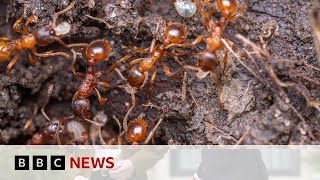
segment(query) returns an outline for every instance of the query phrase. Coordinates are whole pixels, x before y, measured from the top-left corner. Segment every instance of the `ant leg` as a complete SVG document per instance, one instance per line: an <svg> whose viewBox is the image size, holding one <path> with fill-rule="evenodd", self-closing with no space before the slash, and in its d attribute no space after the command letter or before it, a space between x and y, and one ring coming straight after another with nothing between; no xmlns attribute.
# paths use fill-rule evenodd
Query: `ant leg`
<svg viewBox="0 0 320 180"><path fill-rule="evenodd" d="M30 16L27 20L24 26L23 27L23 31L24 33L28 33L28 25L31 23L37 23L38 18L36 18L38 17L34 14Z"/></svg>
<svg viewBox="0 0 320 180"><path fill-rule="evenodd" d="M47 96L43 105L42 104L41 112L43 116L44 116L47 121L51 121L51 120L48 116L45 111L45 107L46 107L51 97L53 90L53 86L54 88L53 84L50 84L48 88L47 95Z"/></svg>
<svg viewBox="0 0 320 180"><path fill-rule="evenodd" d="M4 37L0 37L0 40L3 41L12 41L12 38Z"/></svg>
<svg viewBox="0 0 320 180"><path fill-rule="evenodd" d="M72 44L68 44L67 46L68 48L79 47L86 47L90 45L87 43L74 43ZM58 40L58 43L60 41L64 43L60 38L56 38L61 40Z"/></svg>
<svg viewBox="0 0 320 180"><path fill-rule="evenodd" d="M212 3L209 2L209 0L204 0L205 3L209 8L208 16L209 18L212 17L214 11L214 7Z"/></svg>
<svg viewBox="0 0 320 180"><path fill-rule="evenodd" d="M20 55L21 51L17 52L17 53L13 58L9 64L8 64L6 69L6 73L10 73L9 72L12 67L16 62Z"/></svg>
<svg viewBox="0 0 320 180"><path fill-rule="evenodd" d="M122 46L125 48L138 52L139 53L146 54L150 53L148 51L142 48L134 46Z"/></svg>
<svg viewBox="0 0 320 180"><path fill-rule="evenodd" d="M58 124L57 131L55 133L55 137L56 135L58 145L62 145L61 140L59 134L59 132L61 125L60 121Z"/></svg>
<svg viewBox="0 0 320 180"><path fill-rule="evenodd" d="M79 92L77 91L74 95L72 99L73 102L78 96Z"/></svg>
<svg viewBox="0 0 320 180"><path fill-rule="evenodd" d="M115 68L114 70L118 75L121 79L121 80L126 81L128 80L126 79L118 68ZM108 75L104 80L104 82L106 82L110 80L110 76L111 76L113 72L112 72L109 74Z"/></svg>
<svg viewBox="0 0 320 180"><path fill-rule="evenodd" d="M127 79L126 79L118 68L115 68L114 70L123 81L127 81Z"/></svg>
<svg viewBox="0 0 320 180"><path fill-rule="evenodd" d="M203 40L206 36L207 38L207 35L200 35L202 36L198 36L193 42L189 42L180 44L171 44L166 47L166 49L170 48L171 47L185 47L194 46L202 41L202 38Z"/></svg>
<svg viewBox="0 0 320 180"><path fill-rule="evenodd" d="M111 87L115 87L114 86L106 82L105 82L100 81L96 82L96 84L109 88Z"/></svg>
<svg viewBox="0 0 320 180"><path fill-rule="evenodd" d="M115 62L105 70L104 71L100 71L97 73L97 77L99 77L103 74L105 74L115 69L120 63L125 61L131 58L133 56L129 54L130 55L127 55L120 59Z"/></svg>
<svg viewBox="0 0 320 180"><path fill-rule="evenodd" d="M66 53L62 52L55 52L53 53L52 51L41 53L37 53L36 49L34 46L31 50L34 55L40 57L44 58L58 56L63 56L67 58L70 56Z"/></svg>
<svg viewBox="0 0 320 180"><path fill-rule="evenodd" d="M223 59L224 66L222 72L222 76L225 76L225 69L227 65L228 59L228 51L225 45L224 47L225 55ZM236 47L234 45L231 41L227 39L222 39L225 40L226 43L231 47L233 51L236 51Z"/></svg>
<svg viewBox="0 0 320 180"><path fill-rule="evenodd" d="M214 81L215 81L217 85L218 102L219 108L222 109L223 107L221 99L221 82L219 78L218 78L216 74L212 73L213 82Z"/></svg>
<svg viewBox="0 0 320 180"><path fill-rule="evenodd" d="M207 30L209 29L208 25L210 21L210 17L207 15L205 11L202 3L201 0L194 0L194 2L197 6L197 7L199 10L201 14L202 18L203 25L205 26Z"/></svg>
<svg viewBox="0 0 320 180"><path fill-rule="evenodd" d="M69 6L62 10L56 13L52 16L53 21L52 24L53 27L56 27L56 23L57 19L60 15L65 13L73 8L74 8L75 5L77 0L73 1L73 2L69 4Z"/></svg>
<svg viewBox="0 0 320 180"><path fill-rule="evenodd" d="M128 128L128 117L131 112L135 106L136 101L135 98L135 94L133 93L131 93L131 96L132 104L128 111L127 112L124 118L123 123L124 132L126 132Z"/></svg>
<svg viewBox="0 0 320 180"><path fill-rule="evenodd" d="M181 62L177 56L175 56L173 57L176 62L181 66L185 65L183 64L185 63ZM173 50L172 53L175 53L175 50Z"/></svg>
<svg viewBox="0 0 320 180"><path fill-rule="evenodd" d="M163 117L161 117L155 126L151 131L145 141L144 144L148 144L150 140L151 140L159 126L162 122L163 121Z"/></svg>
<svg viewBox="0 0 320 180"><path fill-rule="evenodd" d="M24 7L22 15L18 20L17 19L13 25L13 30L18 33L23 34L23 31L18 27L22 20L26 15L26 13L28 6L27 2L24 2Z"/></svg>
<svg viewBox="0 0 320 180"><path fill-rule="evenodd" d="M246 8L247 5L249 0L245 0L241 5L241 7L237 14L234 15L227 19L228 22L232 21L238 18L245 12Z"/></svg>
<svg viewBox="0 0 320 180"><path fill-rule="evenodd" d="M18 33L23 34L23 31L20 29L18 27L21 22L23 18L22 16L20 19L16 20L14 24L13 25L13 30Z"/></svg>
<svg viewBox="0 0 320 180"><path fill-rule="evenodd" d="M130 62L129 63L129 67L130 67L135 64L139 63L146 58L138 58L140 59L136 59Z"/></svg>
<svg viewBox="0 0 320 180"><path fill-rule="evenodd" d="M82 47L86 47L90 44L86 43L77 43L69 44L65 43L62 39L58 37L54 37L54 40L64 47L67 48Z"/></svg>
<svg viewBox="0 0 320 180"><path fill-rule="evenodd" d="M37 60L38 61L34 55L33 55L32 51L29 50L29 63L32 65L36 64Z"/></svg>
<svg viewBox="0 0 320 180"><path fill-rule="evenodd" d="M153 87L156 77L157 70L155 67L151 77L150 82L149 88L148 91L148 103L146 104L151 104L152 95L152 91Z"/></svg>
<svg viewBox="0 0 320 180"><path fill-rule="evenodd" d="M83 117L83 119L89 123L90 123L95 126L98 130L99 139L100 139L102 145L106 145L106 143L103 138L102 136L101 129L100 125L96 122L94 121Z"/></svg>
<svg viewBox="0 0 320 180"><path fill-rule="evenodd" d="M178 78L175 78L175 75L179 73L184 69L182 68L181 68L176 71L172 73L169 68L165 63L161 61L163 67L166 75L172 78L176 79Z"/></svg>
<svg viewBox="0 0 320 180"><path fill-rule="evenodd" d="M66 53L62 52L54 52L54 53L50 51L49 52L41 53L34 53L34 55L40 57L44 58L58 56L63 56L67 58L70 56Z"/></svg>
<svg viewBox="0 0 320 180"><path fill-rule="evenodd" d="M190 70L197 72L201 69L200 68L188 65L185 65L181 68L185 69Z"/></svg>
<svg viewBox="0 0 320 180"><path fill-rule="evenodd" d="M225 77L225 70L227 65L228 59L228 52L229 51L225 50L225 54L223 60L222 76Z"/></svg>
<svg viewBox="0 0 320 180"><path fill-rule="evenodd" d="M153 39L151 44L150 47L150 52L149 50L150 53L154 51L156 40L157 39ZM157 30L157 32L158 32L158 31Z"/></svg>
<svg viewBox="0 0 320 180"><path fill-rule="evenodd" d="M38 106L36 105L34 105L34 107L32 115L29 119L26 120L24 127L24 129L28 129L31 125L34 118L35 119L36 116L38 111Z"/></svg>
<svg viewBox="0 0 320 180"><path fill-rule="evenodd" d="M69 71L70 69L73 73L75 75L79 77L85 77L85 74L80 72L76 72L75 68L75 64L77 55L74 49L71 49L71 51L73 55L73 59L71 64L69 68Z"/></svg>
<svg viewBox="0 0 320 180"><path fill-rule="evenodd" d="M189 54L187 53L181 52L175 53L177 52L165 52L165 55L169 55L174 57L177 56L184 56Z"/></svg>
<svg viewBox="0 0 320 180"><path fill-rule="evenodd" d="M101 104L99 105L103 105L107 102L107 98L103 98L101 94L95 86L94 89L96 91L99 103Z"/></svg>

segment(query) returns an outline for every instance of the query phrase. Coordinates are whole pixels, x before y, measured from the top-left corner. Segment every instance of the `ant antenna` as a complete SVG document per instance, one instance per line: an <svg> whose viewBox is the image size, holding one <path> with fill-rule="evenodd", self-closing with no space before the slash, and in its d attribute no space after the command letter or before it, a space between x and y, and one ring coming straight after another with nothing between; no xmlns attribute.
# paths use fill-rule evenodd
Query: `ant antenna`
<svg viewBox="0 0 320 180"><path fill-rule="evenodd" d="M47 121L51 121L51 120L46 113L44 108L46 107L48 103L53 91L53 86L54 88L53 84L50 84L48 88L48 91L46 99L41 109L41 112L43 116L44 116Z"/></svg>

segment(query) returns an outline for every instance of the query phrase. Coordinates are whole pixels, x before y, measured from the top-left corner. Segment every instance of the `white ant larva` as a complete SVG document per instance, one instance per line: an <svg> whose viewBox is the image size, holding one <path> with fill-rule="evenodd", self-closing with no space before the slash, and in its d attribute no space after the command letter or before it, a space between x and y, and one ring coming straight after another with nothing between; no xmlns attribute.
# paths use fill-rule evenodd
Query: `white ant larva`
<svg viewBox="0 0 320 180"><path fill-rule="evenodd" d="M194 2L191 1L193 0L173 0L175 7L179 15L183 17L192 17L196 12L197 8Z"/></svg>

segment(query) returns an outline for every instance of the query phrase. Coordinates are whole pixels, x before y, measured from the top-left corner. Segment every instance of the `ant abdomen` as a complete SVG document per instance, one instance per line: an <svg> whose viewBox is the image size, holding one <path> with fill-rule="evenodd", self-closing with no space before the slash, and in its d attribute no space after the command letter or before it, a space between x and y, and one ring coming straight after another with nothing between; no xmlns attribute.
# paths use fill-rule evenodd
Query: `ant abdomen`
<svg viewBox="0 0 320 180"><path fill-rule="evenodd" d="M82 50L82 53L85 59L89 60L91 59L95 61L102 61L106 59L111 51L111 47L108 41L109 40L103 39L99 40L97 40L93 42L88 46Z"/></svg>
<svg viewBox="0 0 320 180"><path fill-rule="evenodd" d="M219 65L219 61L216 57L214 53L209 52L206 52L202 53L198 61L197 67L198 65L199 69L200 67L202 71L206 72L208 71L212 71Z"/></svg>
<svg viewBox="0 0 320 180"><path fill-rule="evenodd" d="M10 45L5 42L1 41L0 42L0 62L3 62L7 60L10 56L13 51Z"/></svg>
<svg viewBox="0 0 320 180"><path fill-rule="evenodd" d="M81 117L85 117L88 118L89 116L90 101L88 99L84 98L76 98L76 99L72 101L72 110L75 116Z"/></svg>
<svg viewBox="0 0 320 180"><path fill-rule="evenodd" d="M140 71L137 67L132 67L129 69L128 76L128 82L130 86L135 87L139 89L140 89L140 87L144 84L145 80L145 78L146 78L144 73Z"/></svg>
<svg viewBox="0 0 320 180"><path fill-rule="evenodd" d="M165 34L164 32L165 41L163 42L170 43L168 44L174 43L178 44L183 42L186 39L187 35L187 27L185 25L178 23L171 23L173 24L169 24L167 28L165 30Z"/></svg>
<svg viewBox="0 0 320 180"><path fill-rule="evenodd" d="M140 142L146 137L147 131L147 123L142 118L138 118L130 123L129 122L128 128L126 133L126 137L128 142Z"/></svg>
<svg viewBox="0 0 320 180"><path fill-rule="evenodd" d="M37 45L42 46L46 46L54 42L55 40L56 35L56 31L51 27L53 26L48 25L47 26L43 26L38 28L34 33L35 38L37 43Z"/></svg>
<svg viewBox="0 0 320 180"><path fill-rule="evenodd" d="M236 0L217 0L217 6L220 12L222 12L224 17L227 18L229 17L227 16L230 16L238 10L238 1Z"/></svg>

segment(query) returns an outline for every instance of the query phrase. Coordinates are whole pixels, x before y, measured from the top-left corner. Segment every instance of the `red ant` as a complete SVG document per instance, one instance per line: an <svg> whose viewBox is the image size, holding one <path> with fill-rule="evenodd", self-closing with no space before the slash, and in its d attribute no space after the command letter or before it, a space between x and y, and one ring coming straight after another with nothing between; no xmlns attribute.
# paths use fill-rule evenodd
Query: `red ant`
<svg viewBox="0 0 320 180"><path fill-rule="evenodd" d="M139 116L138 118L128 124L128 127L126 133L126 137L127 141L133 144L137 144L141 142L145 139L144 144L148 144L154 135L159 126L162 122L163 121L163 117L160 117L160 118L157 123L154 127L150 132L148 136L147 135L147 125L146 121Z"/></svg>
<svg viewBox="0 0 320 180"><path fill-rule="evenodd" d="M171 72L169 68L162 60L163 56L169 55L174 57L179 56L186 55L186 53L177 53L169 52L165 49L172 44L180 44L186 39L187 35L187 29L185 25L178 23L173 23L169 22L164 32L164 38L161 43L162 44L156 45L155 42L155 38L152 42L149 52L141 48L137 47L129 47L132 49L140 53L144 53L149 54L148 57L144 58L135 59L129 63L130 68L128 71L128 75L127 80L128 84L119 87L124 87L129 94L130 92L132 99L132 104L124 118L123 125L124 129L127 130L127 120L128 116L134 107L135 105L135 96L134 94L142 88L146 82L148 78L148 72L153 71L151 76L149 88L148 93L148 104L145 106L155 106L151 104L151 94L156 76L157 71L156 64L157 62L161 62L166 75L170 77L174 77L174 73ZM133 66L133 65L140 63L138 66Z"/></svg>
<svg viewBox="0 0 320 180"><path fill-rule="evenodd" d="M43 137L55 137L58 142L60 141L57 134L61 133L60 121L71 120L69 119L78 118L79 120L83 120L93 125L98 129L98 133L101 143L105 145L105 143L102 137L100 126L97 122L89 119L89 114L90 102L88 98L92 95L93 91L95 91L97 95L100 104L105 104L106 101L95 86L97 84L106 87L112 87L111 85L105 82L98 81L98 78L104 74L109 72L113 70L119 63L128 59L132 56L128 55L119 60L111 65L107 70L95 72L94 67L96 63L105 60L111 52L111 47L108 41L104 39L100 39L102 40L97 40L91 43L86 47L82 49L82 53L83 57L88 65L86 74L81 73L77 72L76 75L84 78L77 91L73 97L72 103L72 107L73 115L66 117L61 120L55 121L51 121L49 117L46 114L42 108L42 112L46 119L51 122L43 129L49 131L45 134L49 135L40 134L36 134L33 141L43 141ZM52 138L51 142L54 142L55 138ZM50 94L51 94L52 90L49 90Z"/></svg>
<svg viewBox="0 0 320 180"><path fill-rule="evenodd" d="M143 144L148 144L154 135L156 131L162 122L163 120L163 116L167 110L163 108L163 112L160 118L157 123L153 128L147 136L147 131L148 125L146 121L143 118L142 114L137 117L134 121L132 121L129 123L127 128L119 134L118 139L118 144L121 144L121 137L124 135L126 135L126 139L128 143L133 143L131 144L136 145L140 143L144 140ZM109 141L109 145L111 145L114 140L114 138Z"/></svg>
<svg viewBox="0 0 320 180"><path fill-rule="evenodd" d="M98 128L98 133L102 144L105 144L101 134L100 124L89 119L89 114L90 102L88 98L92 95L93 91L95 91L99 101L102 106L106 101L95 86L96 85L100 85L106 87L113 87L109 83L98 81L98 78L104 74L109 72L113 70L119 63L125 61L131 57L131 55L126 56L112 64L107 70L95 72L94 68L95 64L104 60L107 58L111 51L111 47L109 43L105 38L100 40L96 40L91 43L86 47L82 49L82 57L86 60L87 66L86 74L81 73L77 72L76 75L84 78L77 91L74 95L72 101L72 109L73 113L72 118L75 116L83 120L92 124Z"/></svg>
<svg viewBox="0 0 320 180"><path fill-rule="evenodd" d="M49 100L53 91L53 85L49 85L47 97L43 106L41 110L42 115L43 115L48 122L46 124L43 128L41 128L40 132L33 134L32 138L28 141L28 144L33 145L43 145L47 144L56 145L56 144L60 145L65 144L65 145L70 144L83 144L81 145L89 144L88 138L88 134L84 127L78 122L74 121L70 121L66 123L62 124L64 122L71 119L70 117L62 118L60 119L56 118L52 120L49 118L45 111L45 108L48 103ZM66 142L65 137L70 138L72 139ZM60 137L62 134L64 138L62 142L60 138Z"/></svg>
<svg viewBox="0 0 320 180"><path fill-rule="evenodd" d="M205 27L209 34L207 35L202 35L196 38L193 42L189 43L177 44L172 44L167 47L168 48L175 46L180 47L185 47L192 46L197 44L203 40L207 45L207 49L199 54L200 56L196 67L186 65L182 67L185 69L189 69L197 72L197 76L201 79L206 77L209 73L217 83L219 107L222 107L220 96L221 92L221 85L220 78L217 77L214 72L215 68L220 64L220 62L217 57L216 51L221 48L225 53L223 60L224 65L222 69L222 75L224 75L225 69L227 64L228 56L228 52L225 43L226 43L234 48L233 44L229 40L222 38L223 27L226 23L236 19L245 11L248 0L241 4L241 8L239 12L238 11L239 4L237 0L216 0L218 9L222 16L219 21L215 21L211 18L214 11L214 8L212 4L206 0L205 2L209 7L208 13L205 12L203 4L200 0L193 0L196 4L201 14L203 23Z"/></svg>
<svg viewBox="0 0 320 180"><path fill-rule="evenodd" d="M19 29L18 27L22 20L24 15L14 23L13 28L14 31L21 34L21 36L19 39L13 40L10 38L4 37L0 37L0 62L4 62L9 58L12 53L17 52L10 62L7 66L6 72L9 72L12 67L15 63L19 57L22 50L28 49L29 53L29 60L30 64L34 65L37 61L35 56L42 57L62 56L69 57L68 54L61 52L57 52L55 53L49 52L38 54L35 45L42 46L46 46L56 41L65 47L83 46L83 44L72 44L68 45L63 42L56 34L55 28L56 26L56 21L59 15L64 13L74 7L75 1L68 6L68 7L61 11L56 13L52 16L54 21L48 25L40 27L33 32L35 33L29 33L28 25L31 23L37 23L37 17L34 12L33 15L29 17L23 27L23 29ZM10 42L4 42L8 40Z"/></svg>

